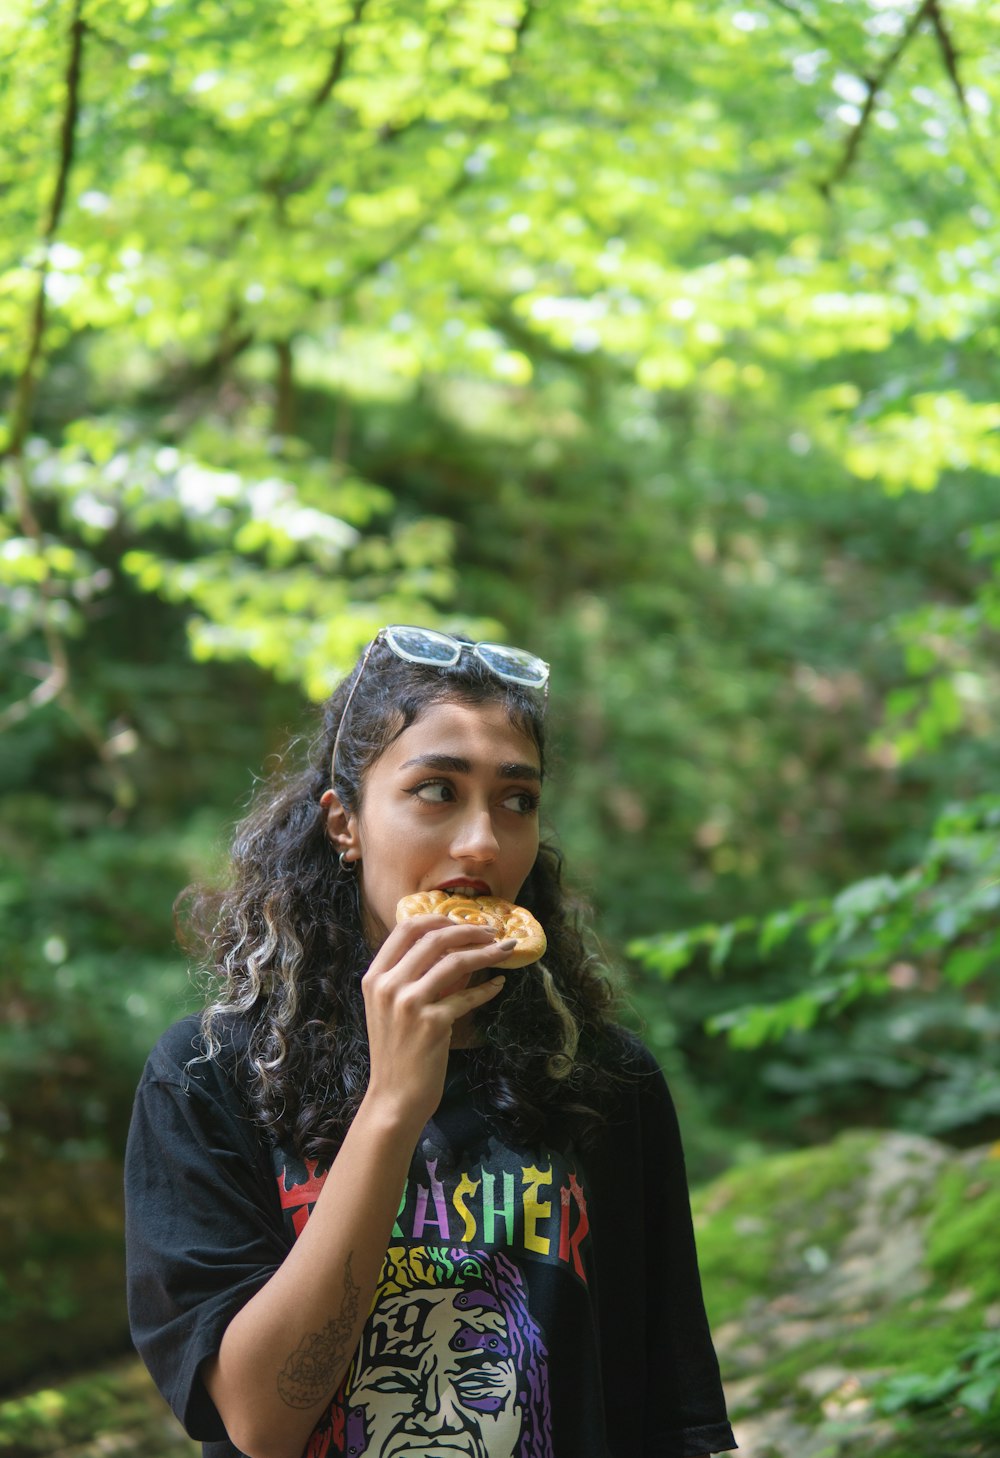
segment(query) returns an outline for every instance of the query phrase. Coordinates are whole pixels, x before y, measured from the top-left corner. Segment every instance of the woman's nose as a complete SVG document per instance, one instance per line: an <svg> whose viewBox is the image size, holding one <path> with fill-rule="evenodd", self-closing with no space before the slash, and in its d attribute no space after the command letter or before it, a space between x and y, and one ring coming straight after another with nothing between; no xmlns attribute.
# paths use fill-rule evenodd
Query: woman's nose
<svg viewBox="0 0 1000 1458"><path fill-rule="evenodd" d="M499 844L489 811L485 808L480 811L472 812L464 818L457 830L452 842L452 854L457 859L473 859L487 861L494 859L499 851Z"/></svg>

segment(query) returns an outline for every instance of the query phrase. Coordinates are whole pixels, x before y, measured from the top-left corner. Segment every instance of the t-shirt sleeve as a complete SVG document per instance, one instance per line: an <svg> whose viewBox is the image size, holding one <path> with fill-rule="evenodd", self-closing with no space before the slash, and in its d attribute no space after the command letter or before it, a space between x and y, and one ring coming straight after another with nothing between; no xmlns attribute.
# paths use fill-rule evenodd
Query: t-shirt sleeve
<svg viewBox="0 0 1000 1458"><path fill-rule="evenodd" d="M638 1098L643 1155L648 1291L646 1315L648 1353L645 1452L653 1458L719 1453L737 1447L728 1419L719 1370L702 1294L681 1134L673 1101L662 1073L648 1052L648 1069L641 1082Z"/></svg>
<svg viewBox="0 0 1000 1458"><path fill-rule="evenodd" d="M599 1248L599 1283L606 1407L613 1452L640 1458L687 1458L737 1447L728 1419L719 1370L702 1295L681 1136L671 1095L653 1054L629 1035L619 1061L623 1084L595 1152L595 1239Z"/></svg>
<svg viewBox="0 0 1000 1458"><path fill-rule="evenodd" d="M206 1441L224 1439L226 1431L199 1375L202 1362L217 1351L231 1317L267 1282L287 1253L274 1181L258 1136L223 1068L215 1061L196 1060L197 1022L188 1019L165 1036L150 1057L136 1095L127 1147L125 1173L127 1290L133 1341L163 1395L190 1436Z"/></svg>

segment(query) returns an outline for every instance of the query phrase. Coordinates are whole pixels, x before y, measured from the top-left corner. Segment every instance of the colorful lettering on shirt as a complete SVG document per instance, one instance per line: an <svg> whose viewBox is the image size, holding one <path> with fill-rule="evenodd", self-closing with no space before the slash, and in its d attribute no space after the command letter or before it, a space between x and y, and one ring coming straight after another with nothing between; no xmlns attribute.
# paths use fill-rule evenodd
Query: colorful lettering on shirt
<svg viewBox="0 0 1000 1458"><path fill-rule="evenodd" d="M452 1195L452 1204L463 1220L463 1230L460 1238L465 1244L469 1244L475 1236L477 1228L475 1220L466 1201L468 1197L475 1196L480 1187L481 1181L473 1181L464 1171Z"/></svg>
<svg viewBox="0 0 1000 1458"><path fill-rule="evenodd" d="M287 1164L282 1165L278 1178L279 1200L283 1211L289 1213L296 1238L302 1231L313 1205L318 1198L326 1177L326 1171L317 1174L317 1161L307 1160L302 1167L306 1170L306 1178L288 1184L295 1172L294 1168L290 1170Z"/></svg>
<svg viewBox="0 0 1000 1458"><path fill-rule="evenodd" d="M586 1256L590 1226L586 1192L575 1169L560 1156L551 1154L547 1165L519 1163L513 1153L492 1141L481 1164L442 1173L440 1157L417 1150L392 1229L392 1240L408 1244L436 1243L502 1249L570 1269L582 1282L587 1283ZM279 1199L296 1237L301 1231L327 1177L313 1161L300 1162L277 1153Z"/></svg>
<svg viewBox="0 0 1000 1458"><path fill-rule="evenodd" d="M430 1224L437 1230L439 1237L446 1241L450 1240L448 1221L443 1185L436 1177L437 1160L430 1160L426 1163L431 1187L417 1185L417 1199L413 1227L413 1237L417 1240L423 1240L425 1227ZM429 1194L433 1196L434 1214L428 1215L428 1200Z"/></svg>
<svg viewBox="0 0 1000 1458"><path fill-rule="evenodd" d="M546 1256L549 1252L551 1243L550 1238L538 1233L538 1225L549 1218L552 1208L550 1201L541 1202L538 1198L538 1192L542 1185L550 1185L552 1181L552 1167L545 1171L532 1166L523 1170L524 1192L524 1243L526 1248Z"/></svg>
<svg viewBox="0 0 1000 1458"><path fill-rule="evenodd" d="M559 1256L561 1260L571 1259L577 1274L585 1281L586 1277L580 1255L580 1247L589 1230L589 1220L584 1193L572 1172L569 1177L569 1186L560 1188L561 1207ZM576 1206L576 1220L572 1217L571 1202Z"/></svg>
<svg viewBox="0 0 1000 1458"><path fill-rule="evenodd" d="M501 1171L503 1190L501 1204L497 1204L495 1190L497 1176L494 1172L483 1169L483 1237L488 1245L502 1244L508 1247L514 1245L514 1184L513 1175L506 1171ZM496 1230L498 1219L502 1219L506 1237L504 1241L496 1241Z"/></svg>

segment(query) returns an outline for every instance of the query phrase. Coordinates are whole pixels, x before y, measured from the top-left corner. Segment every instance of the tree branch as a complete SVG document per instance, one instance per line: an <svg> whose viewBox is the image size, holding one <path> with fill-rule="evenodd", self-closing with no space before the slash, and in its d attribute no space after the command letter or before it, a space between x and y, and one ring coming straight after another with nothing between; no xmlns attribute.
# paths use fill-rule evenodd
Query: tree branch
<svg viewBox="0 0 1000 1458"><path fill-rule="evenodd" d="M935 0L924 0L913 14L896 45L885 58L877 74L872 77L862 77L868 89L861 115L849 135L839 163L827 179L819 183L819 192L828 200L834 188L844 179L856 160L865 133L878 98L889 76L901 58L914 35L935 4Z"/></svg>
<svg viewBox="0 0 1000 1458"><path fill-rule="evenodd" d="M91 747L107 773L115 803L114 819L120 820L135 801L134 785L123 769L98 722L77 697L72 685L69 657L64 637L55 624L48 608L54 596L50 578L46 575L39 587L42 609L40 624L50 662L37 665L43 680L25 697L7 706L0 715L0 731L5 731L25 719L34 710L54 701L58 703ZM17 517L24 535L32 540L41 555L44 550L44 534L31 506L23 455L5 462L5 473L11 488Z"/></svg>
<svg viewBox="0 0 1000 1458"><path fill-rule="evenodd" d="M29 716L31 712L58 698L64 687L66 680L64 667L55 663L47 663L42 666L42 679L35 689L23 698L7 706L0 714L0 734L5 732Z"/></svg>
<svg viewBox="0 0 1000 1458"><path fill-rule="evenodd" d="M69 53L65 75L65 101L60 128L58 163L54 188L41 232L35 296L31 311L27 354L14 390L9 438L3 456L19 457L30 427L46 325L46 286L49 269L49 252L61 219L75 149L76 129L79 110L83 47L86 25L82 18L82 0L75 0L69 31Z"/></svg>
<svg viewBox="0 0 1000 1458"><path fill-rule="evenodd" d="M275 395L273 417L273 428L276 435L286 436L294 433L296 418L292 345L288 339L279 339L274 346L276 361Z"/></svg>
<svg viewBox="0 0 1000 1458"><path fill-rule="evenodd" d="M310 101L310 110L313 114L320 109L328 99L344 74L348 55L347 44L349 32L360 23L368 0L354 0L352 15L343 27L326 76ZM301 125L308 125L310 118L306 118Z"/></svg>
<svg viewBox="0 0 1000 1458"><path fill-rule="evenodd" d="M273 193L279 208L285 198L304 185L300 177L289 176L294 157L296 145L304 132L308 129L331 96L345 73L349 52L349 37L354 28L360 23L369 0L354 0L352 13L342 27L326 74L296 122L290 127L288 139L282 159L262 181L263 191Z"/></svg>
<svg viewBox="0 0 1000 1458"><path fill-rule="evenodd" d="M343 299L386 264L413 244L439 216L442 210L473 182L474 174L468 165L474 152L470 151L449 184L441 191L415 220L376 255L361 264L336 290L332 297ZM291 375L291 354L289 341L279 346L279 377L277 388L279 398L284 401L283 412L291 408L294 392L294 382ZM515 40L510 68L504 81L497 83L494 92L508 84L518 54L533 15L535 0L526 0L521 16L514 30ZM477 140L489 124L484 119L474 131ZM392 134L391 141L408 128L402 127Z"/></svg>
<svg viewBox="0 0 1000 1458"><path fill-rule="evenodd" d="M958 56L945 21L939 0L929 0L929 14L945 67L959 103L960 108L967 122L970 118L968 103L958 68Z"/></svg>
<svg viewBox="0 0 1000 1458"><path fill-rule="evenodd" d="M377 256L360 265L336 292L334 297L343 297L417 240L421 235L440 215L441 211L466 189L473 181L475 175L468 165L474 153L474 147L466 156L461 166L448 185L433 200L420 216ZM533 17L536 0L526 0L521 16L514 30L515 42L509 73L503 82L498 82L494 90L499 91L509 82L514 70L515 61ZM477 141L490 124L483 119L472 133Z"/></svg>
<svg viewBox="0 0 1000 1458"><path fill-rule="evenodd" d="M970 141L980 162L993 179L997 182L997 173L976 132L964 85L960 74L958 53L946 23L941 0L929 0L929 14L944 66L957 100Z"/></svg>
<svg viewBox="0 0 1000 1458"><path fill-rule="evenodd" d="M65 74L65 101L60 127L57 171L51 199L41 229L35 296L31 308L27 354L14 390L9 437L0 460L9 460L8 474L17 517L23 533L42 549L42 531L32 509L21 457L31 421L46 324L46 285L49 268L49 251L61 218L75 147L85 26L82 17L82 0L75 0L69 31L69 51ZM40 685L22 701L9 706L0 717L0 728L7 728L27 716L31 709L68 694L69 667L65 644L51 622L51 615L43 610L42 628L50 658ZM43 602L52 594L47 578L41 585L40 592Z"/></svg>
<svg viewBox="0 0 1000 1458"><path fill-rule="evenodd" d="M15 386L11 410L11 424L7 444L0 456L12 493L15 511L21 530L44 554L44 534L32 507L23 451L31 423L46 330L46 295L50 250L61 222L75 151L80 102L83 51L87 27L82 15L83 0L75 0L69 27L69 47L64 79L64 104L60 122L56 179L40 233L36 286L30 317L28 345L25 360ZM0 730L11 727L48 702L57 701L94 750L109 775L119 817L134 800L134 790L97 722L76 696L71 681L69 657L65 640L48 608L55 594L48 574L40 581L41 628L50 661L41 668L42 682L23 699L8 706L0 716Z"/></svg>

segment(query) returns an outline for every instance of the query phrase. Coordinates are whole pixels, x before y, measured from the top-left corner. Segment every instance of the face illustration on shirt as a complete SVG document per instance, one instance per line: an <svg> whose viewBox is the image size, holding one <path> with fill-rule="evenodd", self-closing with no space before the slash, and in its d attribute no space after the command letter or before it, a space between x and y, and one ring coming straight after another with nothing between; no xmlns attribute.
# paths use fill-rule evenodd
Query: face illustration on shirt
<svg viewBox="0 0 1000 1458"><path fill-rule="evenodd" d="M364 1334L347 1397L349 1445L370 1458L515 1458L524 1415L518 1392L518 1376L505 1314L488 1295L459 1287L443 1286L406 1291L379 1301Z"/></svg>

